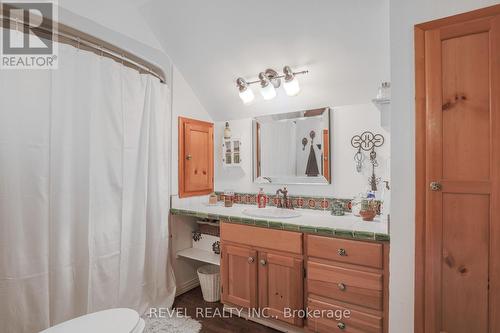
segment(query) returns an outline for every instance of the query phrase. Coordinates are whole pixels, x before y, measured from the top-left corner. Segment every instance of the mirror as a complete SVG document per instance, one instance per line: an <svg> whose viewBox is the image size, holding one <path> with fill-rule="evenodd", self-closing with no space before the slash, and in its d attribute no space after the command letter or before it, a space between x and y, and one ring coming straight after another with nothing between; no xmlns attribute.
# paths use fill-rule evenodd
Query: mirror
<svg viewBox="0 0 500 333"><path fill-rule="evenodd" d="M331 149L330 126L330 108L325 108L256 117L253 121L253 157L254 181L258 183L287 184L331 184L331 158L330 153Z"/></svg>

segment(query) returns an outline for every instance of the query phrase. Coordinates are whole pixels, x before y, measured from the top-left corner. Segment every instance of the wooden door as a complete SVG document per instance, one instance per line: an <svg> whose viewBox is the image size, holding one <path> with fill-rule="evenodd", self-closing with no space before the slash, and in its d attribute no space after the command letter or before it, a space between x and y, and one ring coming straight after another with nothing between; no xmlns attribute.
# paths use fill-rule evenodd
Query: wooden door
<svg viewBox="0 0 500 333"><path fill-rule="evenodd" d="M416 320L416 332L442 333L499 332L500 328L496 318L500 317L499 296L498 291L500 251L499 223L500 127L499 103L500 57L500 16L475 19L465 15L462 21L438 21L418 26L416 35L417 87L417 117L419 134L416 141L421 144L417 151L417 224L417 250L417 288L424 287L420 296L417 289Z"/></svg>
<svg viewBox="0 0 500 333"><path fill-rule="evenodd" d="M257 251L249 248L222 244L221 259L222 295L222 303L229 303L246 308L255 308L257 305Z"/></svg>
<svg viewBox="0 0 500 333"><path fill-rule="evenodd" d="M207 194L213 192L213 124L196 120L179 117L179 196L184 197Z"/></svg>
<svg viewBox="0 0 500 333"><path fill-rule="evenodd" d="M303 319L296 313L291 316L292 310L299 310L303 308L303 286L304 276L302 259L292 257L287 255L266 253L259 252L259 307L266 310L264 314L294 325L299 326L303 326Z"/></svg>

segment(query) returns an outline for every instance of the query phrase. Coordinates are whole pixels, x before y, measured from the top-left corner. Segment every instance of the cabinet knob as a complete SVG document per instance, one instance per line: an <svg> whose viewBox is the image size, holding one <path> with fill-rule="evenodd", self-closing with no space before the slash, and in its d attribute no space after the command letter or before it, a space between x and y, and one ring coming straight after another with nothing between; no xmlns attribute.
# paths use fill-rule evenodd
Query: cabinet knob
<svg viewBox="0 0 500 333"><path fill-rule="evenodd" d="M346 327L345 323L341 322L340 321L337 325L338 328L342 330L344 330Z"/></svg>
<svg viewBox="0 0 500 333"><path fill-rule="evenodd" d="M337 285L339 290L344 291L346 290L346 285L344 283L340 283Z"/></svg>
<svg viewBox="0 0 500 333"><path fill-rule="evenodd" d="M248 257L248 261L247 259L248 263L253 263L255 259L252 257Z"/></svg>
<svg viewBox="0 0 500 333"><path fill-rule="evenodd" d="M346 251L344 248L340 248L339 250L338 248L338 252L337 250L339 256L347 256L347 252Z"/></svg>
<svg viewBox="0 0 500 333"><path fill-rule="evenodd" d="M266 260L262 259L261 258L260 263L263 267L264 266L267 264Z"/></svg>
<svg viewBox="0 0 500 333"><path fill-rule="evenodd" d="M191 156L190 154L186 156L186 160L191 160L192 158L192 154Z"/></svg>

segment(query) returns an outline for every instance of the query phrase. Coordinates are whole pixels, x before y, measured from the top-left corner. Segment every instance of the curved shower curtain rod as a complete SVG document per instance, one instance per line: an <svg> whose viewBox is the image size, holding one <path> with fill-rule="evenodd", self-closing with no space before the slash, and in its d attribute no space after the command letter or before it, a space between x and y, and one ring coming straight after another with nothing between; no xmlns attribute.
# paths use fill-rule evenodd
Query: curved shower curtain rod
<svg viewBox="0 0 500 333"><path fill-rule="evenodd" d="M57 42L71 45L75 47L89 51L102 56L106 56L128 67L135 69L140 72L150 74L158 78L162 83L166 83L164 71L161 68L146 61L125 50L115 46L96 37L90 35L78 30L52 20L49 24L56 28L52 30L43 25L38 27L30 27L30 30L34 30L45 35L50 39L54 36ZM24 32L23 27L29 27L22 19L9 17L0 12L0 27L7 28ZM14 27L11 26L14 22Z"/></svg>

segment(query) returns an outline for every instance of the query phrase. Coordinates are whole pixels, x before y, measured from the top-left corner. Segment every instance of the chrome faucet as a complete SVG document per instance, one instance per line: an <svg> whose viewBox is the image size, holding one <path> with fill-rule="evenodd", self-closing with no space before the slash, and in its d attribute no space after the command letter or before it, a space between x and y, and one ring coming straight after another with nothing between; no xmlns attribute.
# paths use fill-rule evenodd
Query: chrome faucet
<svg viewBox="0 0 500 333"><path fill-rule="evenodd" d="M288 191L286 186L285 185L283 189L279 189L276 191L277 205L275 205L279 208L294 209L293 205L292 205L291 201L288 197ZM280 197L280 194L284 195L283 196L283 198Z"/></svg>

